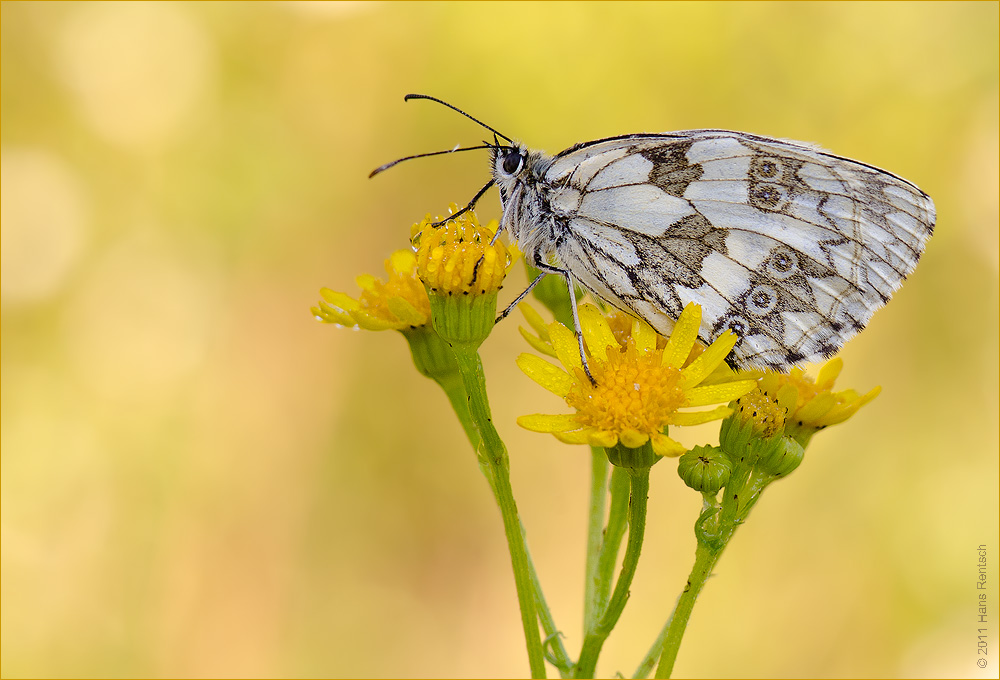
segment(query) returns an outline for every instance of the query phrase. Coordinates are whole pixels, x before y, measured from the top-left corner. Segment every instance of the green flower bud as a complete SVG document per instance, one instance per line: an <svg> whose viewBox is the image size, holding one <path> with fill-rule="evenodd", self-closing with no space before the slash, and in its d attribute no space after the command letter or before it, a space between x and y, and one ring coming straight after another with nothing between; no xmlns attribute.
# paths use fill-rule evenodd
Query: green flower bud
<svg viewBox="0 0 1000 680"><path fill-rule="evenodd" d="M712 446L697 446L681 456L678 462L678 474L688 487L700 492L714 494L727 484L730 478L732 467L730 460L722 450Z"/></svg>
<svg viewBox="0 0 1000 680"><path fill-rule="evenodd" d="M755 461L756 453L752 451L751 444L756 435L752 423L746 422L740 418L737 412L723 420L720 430L720 447L730 456L732 463L742 463L751 464Z"/></svg>
<svg viewBox="0 0 1000 680"><path fill-rule="evenodd" d="M758 470L776 477L783 477L790 473L799 466L804 456L804 449L796 440L789 437L781 437L772 445L765 450L761 452L755 466Z"/></svg>

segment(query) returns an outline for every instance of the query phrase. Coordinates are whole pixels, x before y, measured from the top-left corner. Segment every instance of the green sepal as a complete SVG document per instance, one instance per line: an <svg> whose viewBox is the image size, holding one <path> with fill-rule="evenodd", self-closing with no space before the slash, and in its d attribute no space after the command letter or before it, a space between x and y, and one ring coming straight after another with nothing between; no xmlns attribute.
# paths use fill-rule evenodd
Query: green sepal
<svg viewBox="0 0 1000 680"><path fill-rule="evenodd" d="M460 344L478 347L489 335L495 324L497 300L497 292L492 292L481 295L443 295L428 291L434 328L444 341L452 345Z"/></svg>
<svg viewBox="0 0 1000 680"><path fill-rule="evenodd" d="M653 452L652 443L648 441L640 447L630 448L619 443L612 447L604 448L610 463L618 467L636 469L649 468L662 458Z"/></svg>
<svg viewBox="0 0 1000 680"><path fill-rule="evenodd" d="M409 345L415 366L421 374L440 383L453 380L459 375L457 362L452 348L430 326L424 326L402 332Z"/></svg>

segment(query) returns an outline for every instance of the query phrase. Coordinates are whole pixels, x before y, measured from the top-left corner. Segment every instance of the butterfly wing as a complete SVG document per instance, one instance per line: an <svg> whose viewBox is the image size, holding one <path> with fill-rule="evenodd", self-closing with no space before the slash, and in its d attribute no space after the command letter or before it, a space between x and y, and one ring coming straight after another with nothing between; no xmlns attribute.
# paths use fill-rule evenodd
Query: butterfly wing
<svg viewBox="0 0 1000 680"><path fill-rule="evenodd" d="M915 186L887 172L798 143L727 131L702 130L652 135L632 135L578 145L556 156L543 175L546 197L556 228L555 254L574 279L606 301L635 313L666 334L687 302L703 306L702 340L708 344L729 327L742 338L732 354L738 366L784 370L793 364L829 357L864 326L913 270L933 230L935 214L932 200Z"/></svg>

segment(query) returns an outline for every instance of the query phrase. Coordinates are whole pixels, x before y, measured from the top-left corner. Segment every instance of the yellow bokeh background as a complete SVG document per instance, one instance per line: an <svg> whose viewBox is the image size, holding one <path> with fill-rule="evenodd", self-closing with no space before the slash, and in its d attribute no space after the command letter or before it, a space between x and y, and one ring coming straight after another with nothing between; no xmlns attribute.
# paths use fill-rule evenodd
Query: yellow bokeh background
<svg viewBox="0 0 1000 680"><path fill-rule="evenodd" d="M935 198L939 223L921 264L888 306L845 349L841 386L883 392L849 423L817 435L797 473L770 488L727 551L697 605L676 665L676 676L996 677L998 526L998 3L479 4L313 3L4 3L2 13L2 666L3 676L524 676L528 670L500 516L442 392L415 372L402 337L321 326L308 315L322 285L354 294L356 274L376 272L421 216L467 200L488 178L485 153L413 161L369 181L369 170L398 156L479 142L485 131L433 103L401 101L407 91L443 97L530 146L555 152L576 142L629 132L721 127L808 141L909 178ZM513 485L545 592L573 656L579 649L589 454L515 427L516 415L563 408L513 365L522 343L516 314L489 337L483 353L496 423L510 450ZM670 459L653 468L647 540L626 612L604 649L598 673L630 675L669 612L691 565L699 497L681 485ZM988 546L989 667L976 666L978 546ZM693 444L714 437L708 426L680 435ZM500 298L509 300L525 278L519 267ZM483 218L499 216L493 192L482 201Z"/></svg>

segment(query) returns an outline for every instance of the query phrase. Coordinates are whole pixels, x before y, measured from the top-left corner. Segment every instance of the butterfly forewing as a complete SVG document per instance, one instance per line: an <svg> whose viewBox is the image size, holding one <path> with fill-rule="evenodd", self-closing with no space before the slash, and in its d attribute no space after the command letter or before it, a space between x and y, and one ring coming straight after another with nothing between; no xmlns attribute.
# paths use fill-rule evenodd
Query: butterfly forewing
<svg viewBox="0 0 1000 680"><path fill-rule="evenodd" d="M554 266L607 302L636 314L662 333L668 333L686 303L695 302L703 307L702 341L708 343L730 328L742 338L732 353L737 366L783 370L802 361L815 361L833 354L868 321L913 270L933 229L935 214L932 200L915 186L891 174L802 144L730 131L700 130L652 135L629 135L577 145L553 157L524 149L525 166L512 175L493 165L504 199L504 222L532 263Z"/></svg>

